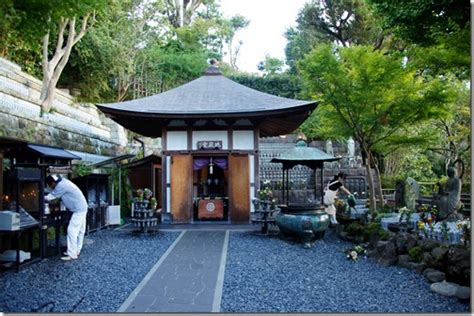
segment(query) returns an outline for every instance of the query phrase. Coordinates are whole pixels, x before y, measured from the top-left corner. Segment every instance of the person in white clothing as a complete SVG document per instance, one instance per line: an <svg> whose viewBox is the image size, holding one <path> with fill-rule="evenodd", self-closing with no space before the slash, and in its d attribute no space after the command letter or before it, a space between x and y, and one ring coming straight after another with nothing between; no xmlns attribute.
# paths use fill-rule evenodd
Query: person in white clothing
<svg viewBox="0 0 474 316"><path fill-rule="evenodd" d="M329 215L331 224L339 224L336 219L336 209L334 205L337 194L340 189L349 195L351 195L351 193L348 189L344 187L345 174L341 172L335 176L328 184L324 193L324 204L326 213Z"/></svg>
<svg viewBox="0 0 474 316"><path fill-rule="evenodd" d="M68 210L72 212L72 215L67 230L67 251L61 259L67 261L77 259L82 248L86 227L86 218L88 207L86 199L79 188L74 183L67 179L64 179L56 175L49 175L46 179L46 184L53 190L44 198L48 202L55 199L60 199Z"/></svg>

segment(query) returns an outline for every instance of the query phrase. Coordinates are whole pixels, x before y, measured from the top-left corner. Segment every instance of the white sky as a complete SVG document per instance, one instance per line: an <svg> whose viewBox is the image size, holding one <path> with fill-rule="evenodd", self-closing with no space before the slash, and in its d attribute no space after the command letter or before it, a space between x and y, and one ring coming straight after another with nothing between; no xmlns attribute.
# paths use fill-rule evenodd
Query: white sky
<svg viewBox="0 0 474 316"><path fill-rule="evenodd" d="M251 21L248 27L237 32L233 43L238 43L239 39L243 41L237 61L237 65L240 71L257 72L257 64L264 59L266 54L281 59L285 58L284 50L287 41L283 34L289 26L296 26L295 21L298 13L303 7L307 0L220 0L222 11L227 18L239 14ZM224 56L224 60L229 63L228 56Z"/></svg>

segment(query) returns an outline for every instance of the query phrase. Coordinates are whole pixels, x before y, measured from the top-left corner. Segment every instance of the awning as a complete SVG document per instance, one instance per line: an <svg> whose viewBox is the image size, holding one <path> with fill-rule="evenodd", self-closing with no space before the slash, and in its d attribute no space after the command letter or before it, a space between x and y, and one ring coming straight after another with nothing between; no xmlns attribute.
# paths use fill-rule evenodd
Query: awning
<svg viewBox="0 0 474 316"><path fill-rule="evenodd" d="M105 160L91 165L90 166L97 168L112 164L116 164L121 161L132 158L136 155L130 154L124 154L122 155Z"/></svg>
<svg viewBox="0 0 474 316"><path fill-rule="evenodd" d="M73 154L66 150L56 147L42 145L34 144L28 144L27 147L29 150L34 152L40 156L43 157L47 157L65 159L70 159L70 160L74 159L81 160L81 158L80 157Z"/></svg>

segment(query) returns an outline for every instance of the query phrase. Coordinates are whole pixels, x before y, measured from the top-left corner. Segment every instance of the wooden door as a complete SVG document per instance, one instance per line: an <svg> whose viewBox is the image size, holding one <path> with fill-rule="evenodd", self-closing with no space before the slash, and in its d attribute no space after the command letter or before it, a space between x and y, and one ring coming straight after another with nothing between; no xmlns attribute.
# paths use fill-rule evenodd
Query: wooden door
<svg viewBox="0 0 474 316"><path fill-rule="evenodd" d="M230 183L229 188L229 204L230 218L231 222L249 222L250 212L250 198L249 175L249 159L248 155L229 155L229 179Z"/></svg>
<svg viewBox="0 0 474 316"><path fill-rule="evenodd" d="M193 208L192 201L192 180L193 176L192 163L192 157L189 155L175 155L171 157L171 212L174 223L187 223L191 222Z"/></svg>

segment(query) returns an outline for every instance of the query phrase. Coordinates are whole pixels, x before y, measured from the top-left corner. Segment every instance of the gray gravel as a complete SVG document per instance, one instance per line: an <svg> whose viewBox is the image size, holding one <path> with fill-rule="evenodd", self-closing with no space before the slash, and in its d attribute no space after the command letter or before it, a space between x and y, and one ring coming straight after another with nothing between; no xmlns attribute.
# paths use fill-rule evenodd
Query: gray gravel
<svg viewBox="0 0 474 316"><path fill-rule="evenodd" d="M394 266L382 267L370 259L353 262L346 258L344 251L353 245L340 240L329 230L324 240L318 240L311 249L304 249L294 241L281 239L277 236L263 236L250 232L232 232L230 237L221 308L221 312L405 312L466 312L470 310L469 304L460 303L456 298L443 297L430 291L430 285L423 276L413 271Z"/></svg>
<svg viewBox="0 0 474 316"><path fill-rule="evenodd" d="M0 275L0 311L7 312L115 312L169 247L178 236L180 232L161 232L149 234L135 234L129 231L113 231L104 230L85 236L94 243L84 246L79 260L66 262L61 261L59 256L55 256L22 268L18 274L13 271L8 271Z"/></svg>

